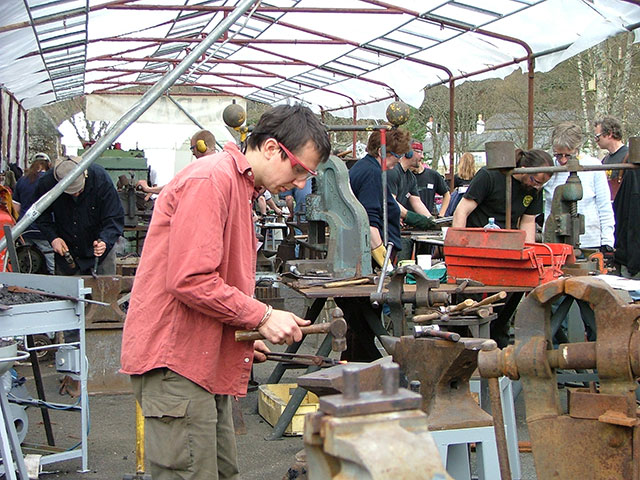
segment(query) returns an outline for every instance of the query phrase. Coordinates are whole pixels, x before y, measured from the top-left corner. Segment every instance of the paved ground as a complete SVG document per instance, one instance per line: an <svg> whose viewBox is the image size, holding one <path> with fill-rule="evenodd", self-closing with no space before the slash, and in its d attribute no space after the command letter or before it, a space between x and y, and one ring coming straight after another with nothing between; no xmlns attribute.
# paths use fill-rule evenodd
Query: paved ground
<svg viewBox="0 0 640 480"><path fill-rule="evenodd" d="M42 479L97 480L108 480L121 479L123 475L135 473L135 414L133 397L129 395L101 395L90 397L90 412L91 424L89 438L89 471L84 473L76 472L81 466L80 460L72 460L45 466L46 475L40 474ZM281 479L294 461L294 454L303 448L302 437L286 437L277 441L266 441L265 437L271 432L271 428L257 413L257 391L252 391L241 403L247 434L237 436L240 455L241 478L249 480ZM56 442L59 446L70 447L79 442L79 415L73 412L51 411ZM44 377L48 398L52 402L64 401L69 402L69 396L62 397L57 394L59 375L51 364L43 366ZM43 443L45 438L39 411L31 407L28 411L30 424L26 441ZM521 456L523 479L532 480L536 478L530 453ZM522 417L524 406L521 395L516 404L520 440L529 440ZM255 366L254 373L256 382L264 382L273 368L273 362ZM305 351L312 352L317 348L317 340L310 338L304 343ZM299 300L286 303L290 308L301 310L305 306ZM29 366L19 366L18 371L27 377L32 374ZM291 375L296 371L289 370L290 374L283 381L296 381ZM34 393L33 379L28 378L29 390Z"/></svg>

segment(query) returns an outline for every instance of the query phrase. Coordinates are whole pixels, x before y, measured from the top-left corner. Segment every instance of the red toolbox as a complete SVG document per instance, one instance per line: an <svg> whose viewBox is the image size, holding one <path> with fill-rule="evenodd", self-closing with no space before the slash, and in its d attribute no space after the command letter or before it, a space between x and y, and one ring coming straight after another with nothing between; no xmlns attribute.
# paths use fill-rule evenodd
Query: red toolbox
<svg viewBox="0 0 640 480"><path fill-rule="evenodd" d="M572 247L564 244L525 243L525 232L520 230L486 230L482 228L449 228L444 245L445 262L447 266L448 283L456 283L457 278L469 278L490 285L534 287L558 278L562 275L561 267L566 263L571 263L575 260Z"/></svg>

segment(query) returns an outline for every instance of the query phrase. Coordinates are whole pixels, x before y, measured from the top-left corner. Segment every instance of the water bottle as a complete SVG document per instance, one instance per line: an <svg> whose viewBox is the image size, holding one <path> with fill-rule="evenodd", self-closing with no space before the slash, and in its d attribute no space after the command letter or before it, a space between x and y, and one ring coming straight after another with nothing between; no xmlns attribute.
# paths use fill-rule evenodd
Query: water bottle
<svg viewBox="0 0 640 480"><path fill-rule="evenodd" d="M495 222L495 218L491 217L489 217L488 222L484 227L485 230L492 229L490 230L496 229L500 229L500 228Z"/></svg>

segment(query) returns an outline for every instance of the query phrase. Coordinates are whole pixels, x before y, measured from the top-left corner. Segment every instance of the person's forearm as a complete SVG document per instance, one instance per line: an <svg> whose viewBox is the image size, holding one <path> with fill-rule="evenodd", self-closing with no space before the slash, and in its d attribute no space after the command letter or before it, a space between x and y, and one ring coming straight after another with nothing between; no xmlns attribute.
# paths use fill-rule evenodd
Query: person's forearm
<svg viewBox="0 0 640 480"><path fill-rule="evenodd" d="M373 250L381 245L382 245L382 239L379 231L376 227L370 226L370 246Z"/></svg>
<svg viewBox="0 0 640 480"><path fill-rule="evenodd" d="M409 199L409 203L410 203L414 212L427 217L431 217L432 215L430 211L427 208L419 197L411 195Z"/></svg>
<svg viewBox="0 0 640 480"><path fill-rule="evenodd" d="M467 215L462 212L458 211L458 208L454 213L452 223L452 227L459 228L465 228L466 226Z"/></svg>
<svg viewBox="0 0 640 480"><path fill-rule="evenodd" d="M522 222L521 220L521 230L523 230L526 234L525 238L525 242L528 243L534 243L535 241L535 234L536 230L535 226L535 222Z"/></svg>
<svg viewBox="0 0 640 480"><path fill-rule="evenodd" d="M443 198L443 200L439 211L439 215L441 216L445 216L447 210L450 202L451 196L449 192L446 192Z"/></svg>

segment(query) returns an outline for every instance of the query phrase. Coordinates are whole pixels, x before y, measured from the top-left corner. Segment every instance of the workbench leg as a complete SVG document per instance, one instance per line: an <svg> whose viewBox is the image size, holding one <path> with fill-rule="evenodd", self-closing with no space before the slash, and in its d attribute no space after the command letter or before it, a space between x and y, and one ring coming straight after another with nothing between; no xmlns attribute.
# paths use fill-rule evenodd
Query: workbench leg
<svg viewBox="0 0 640 480"><path fill-rule="evenodd" d="M368 362L376 360L382 356L374 342L376 336L390 335L384 328L380 319L380 310L372 307L368 297L348 297L346 298L335 298L336 305L342 309L346 321L348 325L347 338L347 349L341 355L341 360L351 361Z"/></svg>
<svg viewBox="0 0 640 480"><path fill-rule="evenodd" d="M311 324L315 323L326 302L326 298L317 298L307 310L305 318L311 321ZM284 373L287 367L282 363L278 363L267 380L266 384L278 384ZM305 337L299 342L295 342L287 347L285 351L287 353L296 353L299 349Z"/></svg>
<svg viewBox="0 0 640 480"><path fill-rule="evenodd" d="M306 389L298 386L290 398L285 408L273 429L272 433L265 437L266 440L277 440L281 438L290 422L291 422L307 393ZM328 356L331 351L332 343L332 338L331 334L327 334L317 352L317 356ZM307 367L305 374L313 373L321 368L315 365Z"/></svg>
<svg viewBox="0 0 640 480"><path fill-rule="evenodd" d="M37 356L37 352L29 350L29 352L37 395L39 400L46 403L46 398L39 363ZM44 406L41 409L42 418L48 445L51 446L55 446L55 442L52 429L48 408ZM26 338L27 346L32 349L35 345L33 338L33 335L27 335Z"/></svg>
<svg viewBox="0 0 640 480"><path fill-rule="evenodd" d="M18 478L21 480L29 480L27 470L17 434L6 393L0 385L0 409L3 425L0 434L2 457L6 478L9 480L14 480ZM18 477L16 477L16 468L18 473ZM15 467L14 464L14 456L15 458Z"/></svg>

